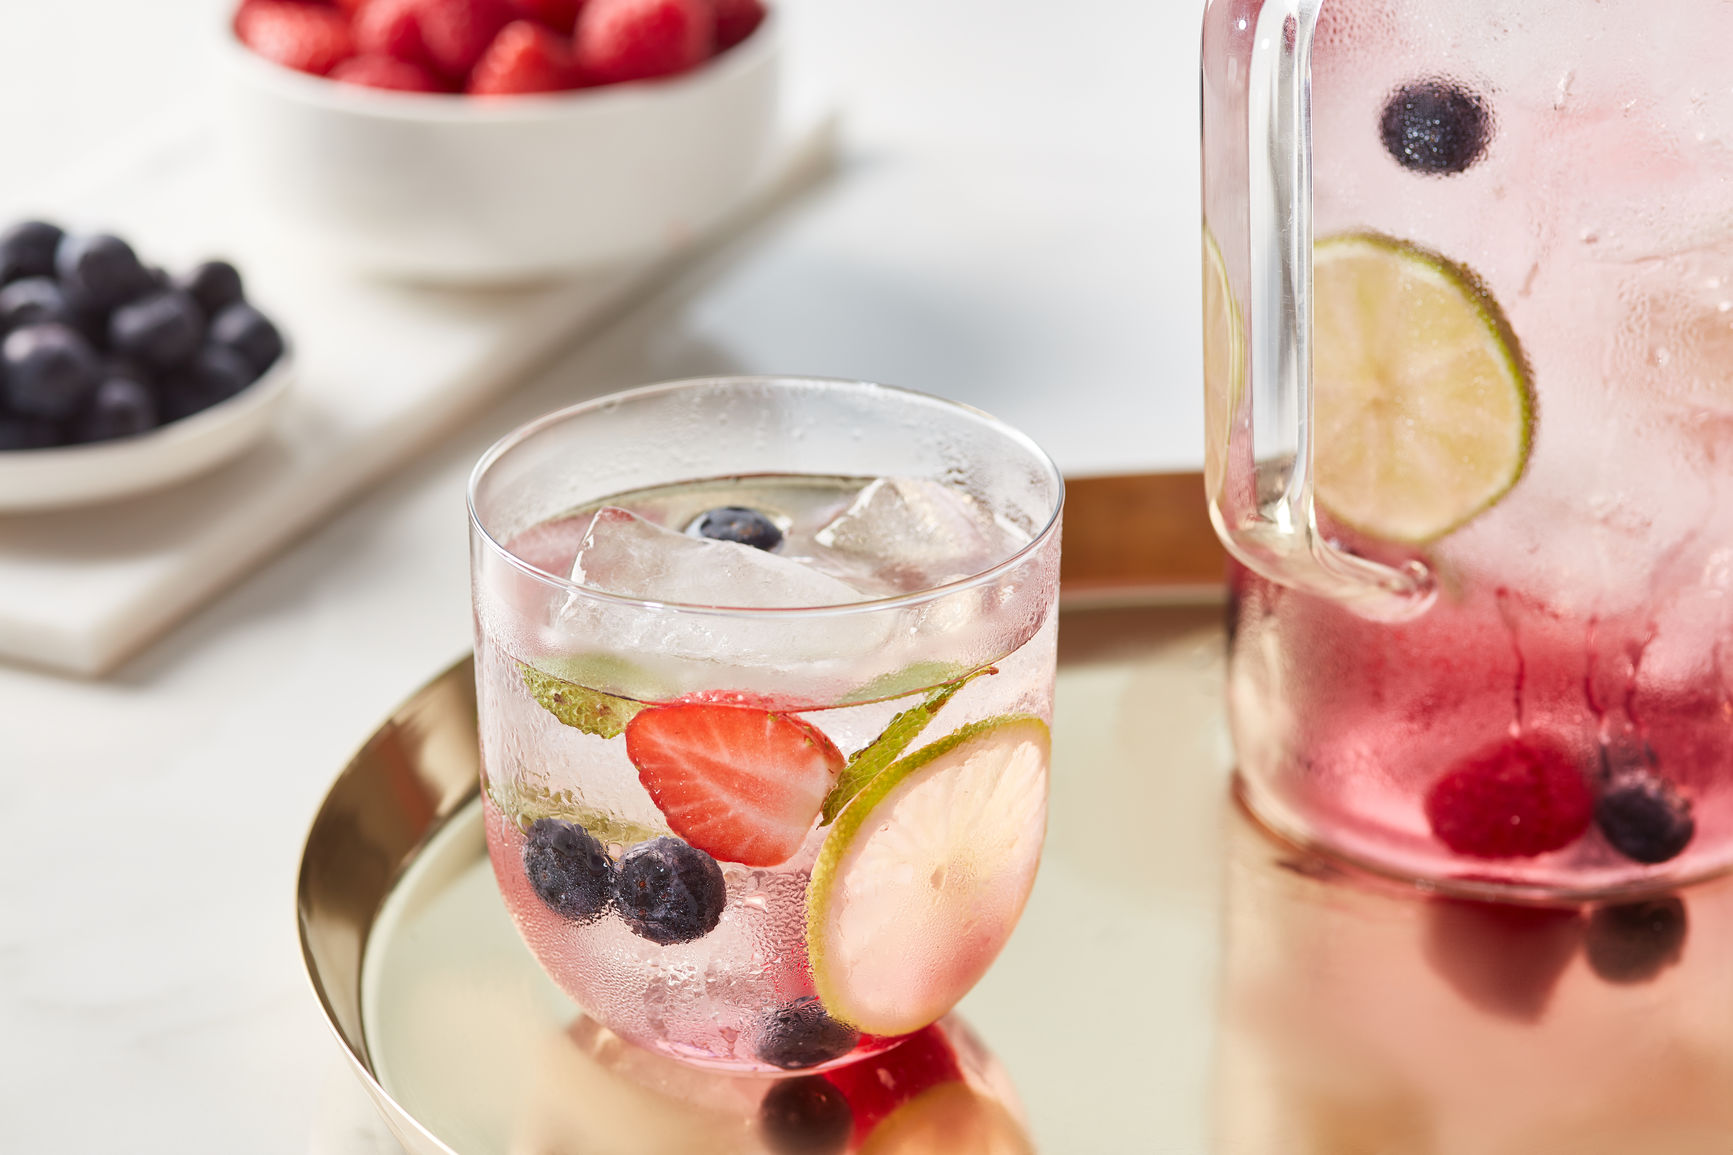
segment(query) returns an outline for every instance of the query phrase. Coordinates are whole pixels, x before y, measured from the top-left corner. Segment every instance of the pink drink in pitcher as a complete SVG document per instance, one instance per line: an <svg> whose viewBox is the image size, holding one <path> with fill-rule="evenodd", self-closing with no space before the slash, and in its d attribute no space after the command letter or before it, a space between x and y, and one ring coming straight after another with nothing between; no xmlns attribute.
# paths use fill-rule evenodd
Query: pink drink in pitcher
<svg viewBox="0 0 1733 1155"><path fill-rule="evenodd" d="M1282 831L1397 873L1469 888L1584 893L1650 885L1719 870L1733 860L1733 311L1733 101L1717 47L1733 35L1733 7L1689 0L1673 5L1322 0L1214 0L1205 27L1206 297L1213 513L1229 547L1248 567L1236 575L1230 701L1243 790L1254 811ZM1268 142L1311 168L1270 167Z"/></svg>

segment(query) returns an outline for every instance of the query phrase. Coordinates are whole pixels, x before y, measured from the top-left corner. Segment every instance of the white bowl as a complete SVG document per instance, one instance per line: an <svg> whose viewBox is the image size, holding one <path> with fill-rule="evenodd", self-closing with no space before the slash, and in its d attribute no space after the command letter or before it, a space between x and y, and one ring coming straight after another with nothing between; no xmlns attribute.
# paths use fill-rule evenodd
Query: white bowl
<svg viewBox="0 0 1733 1155"><path fill-rule="evenodd" d="M315 250L320 258L365 272L403 279L463 283L523 281L621 261L673 246L704 228L741 200L769 157L776 125L780 36L774 11L748 39L682 77L543 95L487 99L374 90L294 72L258 57L225 30L224 144L241 206L264 237Z"/></svg>
<svg viewBox="0 0 1733 1155"><path fill-rule="evenodd" d="M138 496L205 472L237 456L265 433L292 385L294 366L287 348L264 375L236 395L209 408L135 437L58 448L0 451L0 512L13 513L57 509Z"/></svg>

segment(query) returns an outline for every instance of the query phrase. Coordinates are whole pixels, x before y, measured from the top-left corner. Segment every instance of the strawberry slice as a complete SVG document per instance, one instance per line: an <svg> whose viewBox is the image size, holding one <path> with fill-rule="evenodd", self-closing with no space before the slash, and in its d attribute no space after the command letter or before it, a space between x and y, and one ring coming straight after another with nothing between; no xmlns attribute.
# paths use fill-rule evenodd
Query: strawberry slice
<svg viewBox="0 0 1733 1155"><path fill-rule="evenodd" d="M762 709L711 703L688 702L649 707L634 716L625 731L627 752L642 782L676 834L718 859L753 866L773 866L788 860L803 843L846 759L822 731L798 718Z"/></svg>
<svg viewBox="0 0 1733 1155"><path fill-rule="evenodd" d="M843 1093L853 1115L853 1142L859 1145L884 1118L901 1106L936 1086L960 1081L964 1078L954 1049L938 1024L932 1024L910 1035L893 1048L827 1072L824 1076Z"/></svg>

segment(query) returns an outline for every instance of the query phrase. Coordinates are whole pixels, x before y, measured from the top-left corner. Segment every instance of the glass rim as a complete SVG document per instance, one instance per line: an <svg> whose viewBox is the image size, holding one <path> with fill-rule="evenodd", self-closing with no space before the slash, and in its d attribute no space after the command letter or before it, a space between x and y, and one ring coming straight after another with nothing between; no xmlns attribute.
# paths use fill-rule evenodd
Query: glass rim
<svg viewBox="0 0 1733 1155"><path fill-rule="evenodd" d="M799 375L745 374L685 378L636 387L579 402L541 416L508 432L485 451L472 470L465 492L470 526L492 552L527 577L545 585L602 603L647 610L669 610L704 616L737 617L818 618L891 611L932 601L972 588L987 585L1027 561L1050 539L1060 522L1065 496L1064 478L1050 456L1027 434L977 407L917 390L844 378ZM607 406L705 386L737 384L810 385L851 392L892 394L952 409L988 424L1023 449L1041 467L1053 484L1053 497L1047 519L1024 546L989 567L950 582L910 592L832 605L785 607L726 606L631 597L598 589L540 569L514 554L483 525L477 507L477 492L489 470L511 451L546 430Z"/></svg>

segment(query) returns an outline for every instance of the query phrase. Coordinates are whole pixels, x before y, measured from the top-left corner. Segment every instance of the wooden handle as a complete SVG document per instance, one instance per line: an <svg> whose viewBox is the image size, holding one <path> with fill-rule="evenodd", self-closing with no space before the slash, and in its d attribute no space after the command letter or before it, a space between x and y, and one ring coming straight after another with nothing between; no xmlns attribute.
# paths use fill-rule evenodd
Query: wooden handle
<svg viewBox="0 0 1733 1155"><path fill-rule="evenodd" d="M1061 593L1066 605L1092 603L1218 601L1222 597L1226 557L1209 520L1200 472L1068 478L1061 562Z"/></svg>

